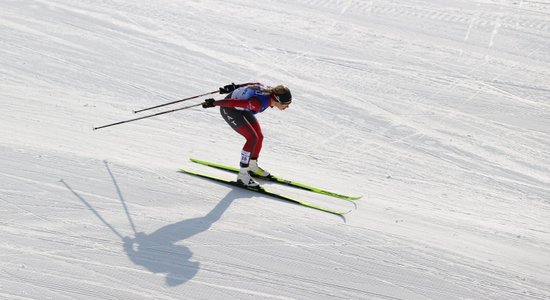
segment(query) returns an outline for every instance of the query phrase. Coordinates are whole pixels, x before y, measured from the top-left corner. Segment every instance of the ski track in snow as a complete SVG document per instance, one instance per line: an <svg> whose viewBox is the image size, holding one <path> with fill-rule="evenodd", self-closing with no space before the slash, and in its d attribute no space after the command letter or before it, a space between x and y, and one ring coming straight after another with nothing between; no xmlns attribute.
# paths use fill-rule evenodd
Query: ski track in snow
<svg viewBox="0 0 550 300"><path fill-rule="evenodd" d="M401 1L311 0L262 2L81 0L7 0L0 3L0 155L0 299L550 299L550 63L550 4L536 1L487 0L467 1ZM91 127L136 117L134 110L210 91L225 83L255 81L289 84L296 100L284 113L271 109L259 116L266 137L261 163L274 174L347 194L365 196L343 222L331 215L176 172L178 167L187 167L229 178L234 175L189 163L188 156L236 166L242 141L221 119L217 110L192 109L97 131ZM269 183L271 189L334 209L352 209L351 203Z"/></svg>

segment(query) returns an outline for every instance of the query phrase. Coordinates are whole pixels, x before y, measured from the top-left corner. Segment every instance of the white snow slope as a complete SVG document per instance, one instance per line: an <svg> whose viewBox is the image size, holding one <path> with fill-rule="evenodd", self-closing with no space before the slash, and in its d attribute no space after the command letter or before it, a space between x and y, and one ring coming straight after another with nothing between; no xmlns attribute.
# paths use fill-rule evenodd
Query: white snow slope
<svg viewBox="0 0 550 300"><path fill-rule="evenodd" d="M346 1L340 0L253 1L109 0L0 0L0 299L550 299L550 4L543 1L481 0ZM295 100L285 112L270 108L258 116L266 136L260 164L275 174L350 195L363 195L356 208L349 202L269 183L270 189L331 208L354 210L343 218L178 172L179 166L231 179L234 175L191 163L189 157L237 166L244 140L223 122L218 109L195 108L93 131L93 127L137 117L131 111L215 90L224 84L254 81L290 86ZM153 113L202 102L202 98L139 114Z"/></svg>

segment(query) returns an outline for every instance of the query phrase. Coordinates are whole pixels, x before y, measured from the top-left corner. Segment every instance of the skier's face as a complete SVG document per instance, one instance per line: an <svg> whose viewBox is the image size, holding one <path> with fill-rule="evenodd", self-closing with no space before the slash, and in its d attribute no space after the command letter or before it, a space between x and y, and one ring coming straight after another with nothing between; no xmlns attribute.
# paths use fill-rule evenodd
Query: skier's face
<svg viewBox="0 0 550 300"><path fill-rule="evenodd" d="M276 100L276 99L273 95L271 98L271 105L272 107L276 107L280 110L285 110L291 104L289 103L283 104Z"/></svg>
<svg viewBox="0 0 550 300"><path fill-rule="evenodd" d="M280 110L284 110L289 107L290 103L284 104L282 104L276 101L272 101L272 106L274 106L278 108Z"/></svg>

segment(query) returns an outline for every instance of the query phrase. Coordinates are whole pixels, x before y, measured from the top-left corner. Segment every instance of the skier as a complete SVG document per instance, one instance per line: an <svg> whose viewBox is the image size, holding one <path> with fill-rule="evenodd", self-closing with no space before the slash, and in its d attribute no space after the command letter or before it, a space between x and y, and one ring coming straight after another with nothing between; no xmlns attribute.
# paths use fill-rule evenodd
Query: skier
<svg viewBox="0 0 550 300"><path fill-rule="evenodd" d="M292 101L292 97L289 88L283 85L278 85L274 87L266 86L260 83L248 83L238 85L233 84L227 85L220 89L220 93L229 93L224 100L206 99L202 105L203 108L219 106L221 115L228 124L232 128L247 140L241 152L240 170L237 177L237 182L247 186L256 187L260 185L251 177L251 174L265 178L269 177L271 174L258 166L258 158L262 147L263 137L262 131L259 123L254 114L263 112L269 107L276 107L281 110L286 110Z"/></svg>

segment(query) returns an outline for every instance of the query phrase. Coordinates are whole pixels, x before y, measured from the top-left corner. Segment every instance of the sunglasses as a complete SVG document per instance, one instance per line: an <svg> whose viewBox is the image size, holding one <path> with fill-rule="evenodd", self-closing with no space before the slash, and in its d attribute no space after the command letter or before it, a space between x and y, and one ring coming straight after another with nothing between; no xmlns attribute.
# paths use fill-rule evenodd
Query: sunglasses
<svg viewBox="0 0 550 300"><path fill-rule="evenodd" d="M292 102L291 99L286 99L282 100L279 95L275 94L274 93L274 97L276 101L283 105L288 105Z"/></svg>

